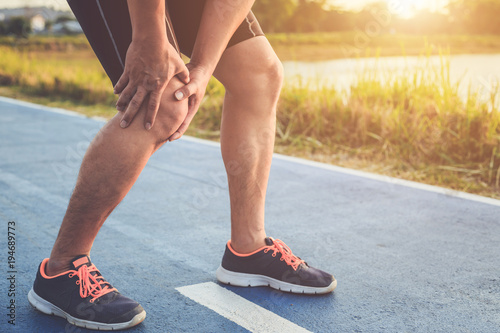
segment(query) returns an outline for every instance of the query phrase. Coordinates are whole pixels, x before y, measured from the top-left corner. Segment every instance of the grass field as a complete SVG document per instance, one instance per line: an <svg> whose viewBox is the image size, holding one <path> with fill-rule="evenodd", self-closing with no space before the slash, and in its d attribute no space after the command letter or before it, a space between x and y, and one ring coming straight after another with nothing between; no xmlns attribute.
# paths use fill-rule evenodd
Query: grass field
<svg viewBox="0 0 500 333"><path fill-rule="evenodd" d="M318 33L270 34L266 35L275 50L282 61L290 60L305 61L319 61L350 57L384 56L421 55L423 50L431 49L434 53L440 50L449 50L451 54L481 54L500 53L500 35L431 35L427 36L396 34L382 34L372 37L361 37L360 32L336 32L334 33ZM12 47L24 51L44 51L73 52L77 50L80 56L93 57L93 53L83 35L58 37L42 36L33 37L29 39L16 39L12 37L0 37L0 46Z"/></svg>
<svg viewBox="0 0 500 333"><path fill-rule="evenodd" d="M448 77L449 69L445 55L441 66L427 68L410 76L401 76L385 73L385 83L370 73L361 73L349 92L328 88L313 90L308 83L299 86L285 84L278 107L276 152L287 154L339 165L479 194L500 199L500 113L498 106L499 91L492 91L489 100L484 100L471 90L466 101L459 96L457 85L451 83ZM73 110L92 116L111 117L115 112L113 107L116 98L112 93L108 79L83 38L77 36L73 45L72 39L65 40L40 39L16 45L14 41L0 40L0 94ZM212 80L209 85L206 99L187 133L199 137L217 140L224 89L217 81ZM308 44L331 45L335 35L318 36L316 41L300 36L268 36L275 47L304 49ZM434 47L429 39L422 38L422 47L418 53L431 53ZM490 50L494 49L498 38L487 36L483 40L478 37L476 43L493 45ZM407 44L416 48L419 44L415 41Z"/></svg>
<svg viewBox="0 0 500 333"><path fill-rule="evenodd" d="M500 53L500 36L494 35L433 35L427 36L394 34L382 34L372 37L368 37L358 32L344 32L339 33L291 34L275 34L267 36L281 60L314 61L328 60L342 58L385 56L402 56L421 55L424 50L436 53L440 50L449 50L450 54L481 54Z"/></svg>

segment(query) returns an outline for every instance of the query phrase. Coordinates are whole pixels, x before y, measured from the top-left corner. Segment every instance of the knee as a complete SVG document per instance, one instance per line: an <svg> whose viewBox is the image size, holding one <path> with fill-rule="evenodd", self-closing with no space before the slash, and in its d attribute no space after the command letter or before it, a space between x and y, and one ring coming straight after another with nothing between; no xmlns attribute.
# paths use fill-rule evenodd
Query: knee
<svg viewBox="0 0 500 333"><path fill-rule="evenodd" d="M159 108L154 125L151 130L158 146L166 142L171 135L178 129L186 117L188 109L188 104L187 100L181 101L176 100L174 96L175 91L185 85L176 78L173 78L163 93Z"/></svg>
<svg viewBox="0 0 500 333"><path fill-rule="evenodd" d="M238 79L236 82L232 80L230 85L225 87L229 93L244 97L257 98L260 100L266 100L273 104L277 103L283 82L283 65L275 54L273 55L259 60L252 64L245 64L238 70Z"/></svg>
<svg viewBox="0 0 500 333"><path fill-rule="evenodd" d="M282 87L284 76L284 72L282 64L276 56L275 58L270 60L265 69L264 77L264 81L266 84L270 97L276 100L278 99Z"/></svg>

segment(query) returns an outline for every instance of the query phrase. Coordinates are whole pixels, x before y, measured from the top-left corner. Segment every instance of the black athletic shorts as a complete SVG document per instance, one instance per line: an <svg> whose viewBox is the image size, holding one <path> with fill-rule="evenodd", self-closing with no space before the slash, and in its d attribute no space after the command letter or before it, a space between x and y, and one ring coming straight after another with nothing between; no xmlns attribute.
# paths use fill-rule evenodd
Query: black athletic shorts
<svg viewBox="0 0 500 333"><path fill-rule="evenodd" d="M126 53L132 39L132 30L128 8L126 0L68 0L69 5L80 24L90 44L114 86L123 72ZM166 0L169 16L166 17L167 34L171 43L178 51L190 57L193 49L206 0ZM264 35L260 26L253 13L251 11L235 32L229 42L227 48L248 39L257 36Z"/></svg>

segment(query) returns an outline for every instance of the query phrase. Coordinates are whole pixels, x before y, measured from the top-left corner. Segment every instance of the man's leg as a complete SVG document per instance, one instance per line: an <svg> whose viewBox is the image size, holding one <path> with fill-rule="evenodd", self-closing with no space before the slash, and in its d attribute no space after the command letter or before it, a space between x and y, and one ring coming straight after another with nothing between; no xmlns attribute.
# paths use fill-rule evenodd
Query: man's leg
<svg viewBox="0 0 500 333"><path fill-rule="evenodd" d="M282 84L282 65L265 37L259 36L239 43L227 49L220 60L214 75L226 88L221 127L221 142L222 156L227 170L231 208L231 243L234 249L241 253L248 253L265 245L264 214L265 197L273 151L275 130L276 107Z"/></svg>
<svg viewBox="0 0 500 333"><path fill-rule="evenodd" d="M221 148L228 176L231 208L231 239L227 244L221 265L217 271L217 277L220 282L238 286L269 286L276 289L297 293L316 294L328 293L335 289L337 282L332 275L308 265L305 261L294 255L289 247L281 241L266 237L264 226L264 210L266 191L274 143L276 107L282 83L282 66L265 37L254 37L234 45L226 50L214 74L226 86L226 92L221 129Z"/></svg>
<svg viewBox="0 0 500 333"><path fill-rule="evenodd" d="M124 129L119 126L121 115L117 115L107 123L92 142L83 160L75 188L70 200L69 204L47 266L47 275L53 275L69 270L71 259L78 255L89 254L94 240L100 228L108 216L128 192L138 177L153 152L161 146L183 121L187 112L187 102L174 101L173 92L184 84L174 78L169 84L164 93L157 120L154 126L150 131L146 131L143 126L144 122L145 108L143 107L130 126Z"/></svg>

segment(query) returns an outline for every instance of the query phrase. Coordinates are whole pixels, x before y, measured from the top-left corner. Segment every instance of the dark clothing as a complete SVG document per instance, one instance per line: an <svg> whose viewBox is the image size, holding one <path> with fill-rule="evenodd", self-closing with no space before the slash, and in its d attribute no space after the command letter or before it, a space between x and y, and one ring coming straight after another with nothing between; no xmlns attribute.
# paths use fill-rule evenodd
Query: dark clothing
<svg viewBox="0 0 500 333"><path fill-rule="evenodd" d="M90 44L114 86L123 72L126 53L132 38L132 30L128 8L126 0L68 0L69 5L79 22ZM166 18L167 33L170 43L180 52L189 57L193 50L203 11L205 0L166 0L169 15ZM251 11L235 32L229 42L227 48L240 42L256 36L264 35L260 25Z"/></svg>

